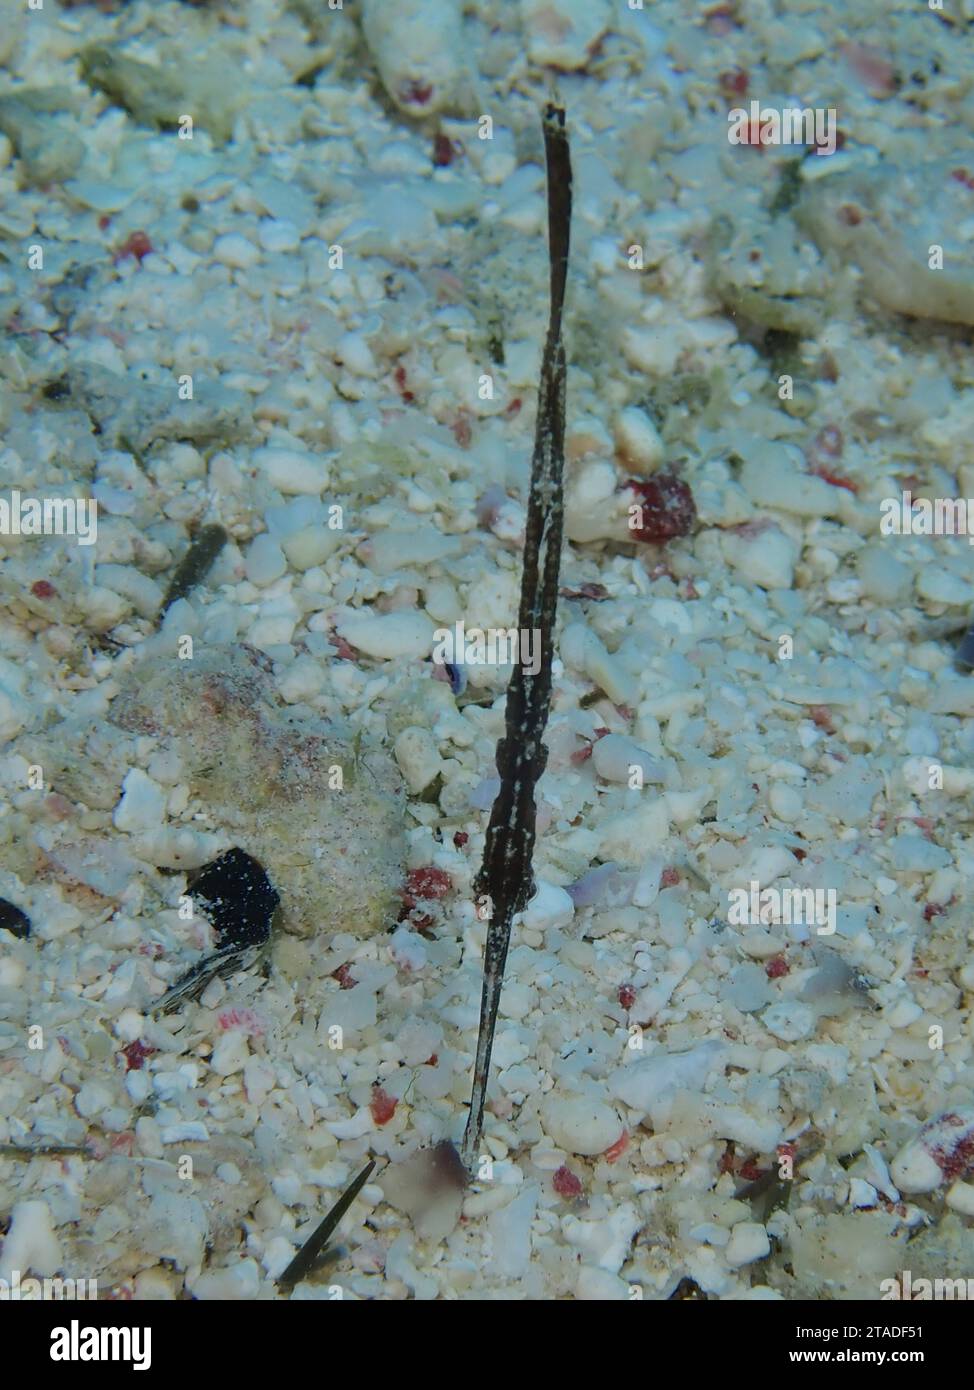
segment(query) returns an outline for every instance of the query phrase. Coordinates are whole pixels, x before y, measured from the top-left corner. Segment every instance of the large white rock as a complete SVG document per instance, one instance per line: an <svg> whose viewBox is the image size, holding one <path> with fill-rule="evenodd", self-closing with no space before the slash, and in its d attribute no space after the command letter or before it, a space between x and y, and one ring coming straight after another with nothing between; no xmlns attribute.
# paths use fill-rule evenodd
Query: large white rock
<svg viewBox="0 0 974 1390"><path fill-rule="evenodd" d="M623 1127L614 1109L593 1097L550 1094L541 1104L541 1120L547 1134L560 1147L571 1153L590 1156L602 1153L620 1138Z"/></svg>
<svg viewBox="0 0 974 1390"><path fill-rule="evenodd" d="M0 1279L10 1282L14 1270L19 1271L21 1278L26 1277L29 1270L34 1276L47 1277L54 1275L62 1266L62 1250L54 1229L51 1212L46 1202L41 1200L18 1202L13 1208L10 1226L0 1254Z"/></svg>
<svg viewBox="0 0 974 1390"><path fill-rule="evenodd" d="M701 1092L712 1072L721 1067L726 1049L724 1045L716 1040L709 1040L683 1053L658 1053L618 1068L609 1076L610 1093L635 1110L646 1114L665 1097L679 1091Z"/></svg>
<svg viewBox="0 0 974 1390"><path fill-rule="evenodd" d="M397 611L388 614L359 612L347 615L336 624L338 633L355 648L369 656L388 659L403 658L419 659L429 655L433 645L435 628L426 613L412 611Z"/></svg>

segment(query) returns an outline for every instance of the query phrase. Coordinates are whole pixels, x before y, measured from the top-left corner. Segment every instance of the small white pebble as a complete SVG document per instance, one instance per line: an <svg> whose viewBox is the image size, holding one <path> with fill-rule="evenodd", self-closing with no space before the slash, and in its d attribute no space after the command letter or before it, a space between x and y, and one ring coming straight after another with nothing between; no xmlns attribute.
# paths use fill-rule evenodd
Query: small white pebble
<svg viewBox="0 0 974 1390"><path fill-rule="evenodd" d="M261 470L270 485L286 496L319 496L328 482L328 473L324 462L315 455L284 446L267 445L254 450L251 459L252 463Z"/></svg>
<svg viewBox="0 0 974 1390"><path fill-rule="evenodd" d="M632 739L622 735L608 734L595 741L592 748L592 761L596 773L607 781L639 787L647 783L663 782L664 774L662 766L651 754Z"/></svg>
<svg viewBox="0 0 974 1390"><path fill-rule="evenodd" d="M758 1222L738 1222L732 1229L730 1240L724 1251L724 1256L728 1265L736 1269L765 1257L770 1253L770 1240L764 1226Z"/></svg>
<svg viewBox="0 0 974 1390"><path fill-rule="evenodd" d="M163 824L166 811L167 795L163 788L138 768L132 768L126 775L122 783L123 795L113 813L113 822L116 828L124 832L135 833L157 829Z"/></svg>
<svg viewBox="0 0 974 1390"><path fill-rule="evenodd" d="M282 576L287 570L287 561L279 545L265 532L256 537L249 547L245 560L245 573L248 580L259 587L264 587Z"/></svg>
<svg viewBox="0 0 974 1390"><path fill-rule="evenodd" d="M436 744L429 731L418 726L409 726L400 732L394 741L394 751L396 759L410 792L416 796L425 790L441 771L443 764Z"/></svg>
<svg viewBox="0 0 974 1390"><path fill-rule="evenodd" d="M336 356L347 370L358 376L374 377L377 373L375 360L367 342L360 333L346 333L339 338L334 350Z"/></svg>
<svg viewBox="0 0 974 1390"><path fill-rule="evenodd" d="M948 1191L945 1200L947 1206L967 1217L974 1217L974 1184L959 1181L954 1183Z"/></svg>
<svg viewBox="0 0 974 1390"><path fill-rule="evenodd" d="M522 917L523 924L537 930L550 930L567 925L574 916L575 910L573 900L565 890L537 877L535 891L524 910Z"/></svg>
<svg viewBox="0 0 974 1390"><path fill-rule="evenodd" d="M663 441L655 424L645 411L638 407L630 406L620 412L615 428L616 446L625 463L631 468L646 475L659 467L664 457Z"/></svg>
<svg viewBox="0 0 974 1390"><path fill-rule="evenodd" d="M876 1190L871 1184L860 1178L854 1177L850 1179L848 1205L856 1209L871 1209L877 1205L878 1195Z"/></svg>
<svg viewBox="0 0 974 1390"><path fill-rule="evenodd" d="M257 1263L252 1259L243 1259L225 1268L204 1271L192 1279L187 1279L187 1288L194 1299L205 1301L243 1300L249 1302L257 1298L260 1284L260 1273Z"/></svg>
<svg viewBox="0 0 974 1390"><path fill-rule="evenodd" d="M911 571L906 565L878 544L867 544L857 555L857 573L864 596L880 604L894 604L902 600L908 595L911 584Z"/></svg>
<svg viewBox="0 0 974 1390"><path fill-rule="evenodd" d="M589 1156L602 1153L620 1138L623 1127L614 1109L590 1096L568 1096L549 1094L541 1104L541 1119L546 1132L553 1141L568 1152Z"/></svg>
<svg viewBox="0 0 974 1390"><path fill-rule="evenodd" d="M771 590L793 588L794 568L799 552L798 543L776 527L769 527L752 536L747 534L725 533L721 539L726 560L735 569L739 571L746 582Z"/></svg>
<svg viewBox="0 0 974 1390"><path fill-rule="evenodd" d="M258 231L260 245L267 251L274 253L290 252L296 249L301 241L298 230L292 222L281 219L267 218L261 220Z"/></svg>
<svg viewBox="0 0 974 1390"><path fill-rule="evenodd" d="M189 1121L161 1127L160 1132L160 1139L162 1144L174 1144L188 1142L205 1142L209 1140L210 1136L206 1125L200 1121Z"/></svg>
<svg viewBox="0 0 974 1390"><path fill-rule="evenodd" d="M221 1035L216 1044L210 1058L210 1066L219 1076L228 1076L243 1069L249 1057L249 1049L246 1035L238 1029L231 1029Z"/></svg>
<svg viewBox="0 0 974 1390"><path fill-rule="evenodd" d="M781 820L787 823L791 823L799 819L803 811L804 801L800 791L784 782L774 782L769 793L769 800L772 812Z"/></svg>
<svg viewBox="0 0 974 1390"><path fill-rule="evenodd" d="M19 989L23 984L27 973L25 964L21 960L8 956L0 958L0 988Z"/></svg>
<svg viewBox="0 0 974 1390"><path fill-rule="evenodd" d="M917 594L933 603L954 606L969 606L974 598L974 588L970 583L951 573L938 564L928 566L921 571L917 583Z"/></svg>
<svg viewBox="0 0 974 1390"><path fill-rule="evenodd" d="M260 249L246 237L238 233L227 233L217 238L213 247L214 258L219 262L231 268L245 269L254 266L260 258Z"/></svg>
<svg viewBox="0 0 974 1390"><path fill-rule="evenodd" d="M782 1002L773 1005L761 1015L761 1020L769 1033L783 1041L794 1042L810 1036L815 1031L815 1015L812 1009L802 1003Z"/></svg>

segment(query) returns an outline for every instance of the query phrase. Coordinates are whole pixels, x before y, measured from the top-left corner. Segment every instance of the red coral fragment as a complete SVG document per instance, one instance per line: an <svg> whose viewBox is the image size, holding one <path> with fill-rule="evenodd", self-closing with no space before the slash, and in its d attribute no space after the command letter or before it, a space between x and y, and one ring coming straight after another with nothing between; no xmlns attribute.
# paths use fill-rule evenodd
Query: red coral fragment
<svg viewBox="0 0 974 1390"><path fill-rule="evenodd" d="M126 1059L126 1071L139 1070L143 1068L145 1060L156 1052L155 1048L137 1039L124 1047L120 1050Z"/></svg>
<svg viewBox="0 0 974 1390"><path fill-rule="evenodd" d="M688 534L697 522L697 511L692 492L687 484L674 474L664 472L647 479L629 480L625 486L635 493L639 500L630 519L630 529L634 538L647 543L662 543Z"/></svg>
<svg viewBox="0 0 974 1390"><path fill-rule="evenodd" d="M746 95L749 85L749 76L746 70L736 67L720 73L718 79L721 92L728 100Z"/></svg>
<svg viewBox="0 0 974 1390"><path fill-rule="evenodd" d="M628 1131L624 1129L618 1140L616 1141L605 1150L603 1156L608 1163L615 1163L628 1148L630 1140Z"/></svg>
<svg viewBox="0 0 974 1390"><path fill-rule="evenodd" d="M811 467L811 473L833 486L842 488L856 494L859 486L855 482L820 465Z"/></svg>
<svg viewBox="0 0 974 1390"><path fill-rule="evenodd" d="M446 134L439 132L434 136L432 156L432 161L435 167L447 167L452 164L457 153L454 143Z"/></svg>
<svg viewBox="0 0 974 1390"><path fill-rule="evenodd" d="M399 90L400 99L403 105L427 106L432 96L433 90L431 85L412 80L403 83Z"/></svg>
<svg viewBox="0 0 974 1390"><path fill-rule="evenodd" d="M899 84L893 65L876 46L856 41L850 41L841 45L839 51L869 93L874 96L883 97L890 96L896 91Z"/></svg>
<svg viewBox="0 0 974 1390"><path fill-rule="evenodd" d="M409 404L415 402L415 394L406 387L407 376L405 367L401 364L397 364L394 373L394 378L396 386L404 403Z"/></svg>
<svg viewBox="0 0 974 1390"><path fill-rule="evenodd" d="M565 1165L563 1165L553 1173L552 1184L556 1193L566 1199L575 1199L581 1196L583 1190L581 1180Z"/></svg>
<svg viewBox="0 0 974 1390"><path fill-rule="evenodd" d="M961 1129L961 1135L956 1142L929 1146L929 1152L942 1171L946 1182L966 1177L974 1165L974 1128L957 1114L951 1113L940 1117L936 1123L938 1129L948 1126Z"/></svg>
<svg viewBox="0 0 974 1390"><path fill-rule="evenodd" d="M454 438L458 446L465 449L470 447L472 439L472 427L469 412L461 408L454 420L451 427Z"/></svg>
<svg viewBox="0 0 974 1390"><path fill-rule="evenodd" d="M626 1010L630 1010L635 1002L637 995L636 989L630 984L624 984L619 987L617 995L620 1006Z"/></svg>
<svg viewBox="0 0 974 1390"><path fill-rule="evenodd" d="M143 230L133 232L116 252L114 258L116 263L120 260L131 256L137 259L140 264L146 256L154 251L149 235Z"/></svg>
<svg viewBox="0 0 974 1390"><path fill-rule="evenodd" d="M563 587L558 591L561 597L569 599L584 599L594 601L603 601L609 597L608 590L601 583L585 582L575 589Z"/></svg>
<svg viewBox="0 0 974 1390"><path fill-rule="evenodd" d="M337 980L342 990L352 989L358 983L351 974L350 967L347 963L344 963L332 972L332 978Z"/></svg>
<svg viewBox="0 0 974 1390"><path fill-rule="evenodd" d="M37 580L31 586L31 592L34 597L45 600L49 599L55 596L57 592L53 584L46 580Z"/></svg>
<svg viewBox="0 0 974 1390"><path fill-rule="evenodd" d="M337 659L356 661L359 653L346 640L335 632L330 632L328 635L329 644L335 648Z"/></svg>
<svg viewBox="0 0 974 1390"><path fill-rule="evenodd" d="M382 1126L386 1124L393 1118L399 1101L397 1097L391 1096L380 1085L374 1085L372 1089L372 1097L369 1106L375 1125Z"/></svg>
<svg viewBox="0 0 974 1390"><path fill-rule="evenodd" d="M787 961L783 955L779 955L769 959L765 964L765 971L769 979L775 979L780 978L786 975L790 972L790 967Z"/></svg>
<svg viewBox="0 0 974 1390"><path fill-rule="evenodd" d="M409 871L403 894L403 900L406 907L411 910L421 901L436 901L444 897L450 890L452 886L450 875L443 870L434 866L427 866Z"/></svg>
<svg viewBox="0 0 974 1390"><path fill-rule="evenodd" d="M834 733L834 727L832 721L831 710L829 706L819 704L809 706L809 712L815 726L823 730L828 733Z"/></svg>

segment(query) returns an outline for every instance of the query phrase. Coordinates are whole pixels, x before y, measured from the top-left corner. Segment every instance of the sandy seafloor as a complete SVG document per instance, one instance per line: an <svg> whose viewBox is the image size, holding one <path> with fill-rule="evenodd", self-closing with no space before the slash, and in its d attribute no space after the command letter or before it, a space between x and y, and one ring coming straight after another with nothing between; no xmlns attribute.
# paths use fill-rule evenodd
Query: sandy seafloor
<svg viewBox="0 0 974 1390"><path fill-rule="evenodd" d="M883 498L974 498L974 54L970 0L933 12L913 3L661 4L424 0L361 16L317 0L59 5L0 0L0 481L4 495L97 499L97 544L56 536L0 535L0 895L30 919L30 936L0 929L0 1272L92 1278L117 1297L277 1299L279 1273L370 1154L378 1167L342 1224L338 1256L290 1296L398 1299L880 1299L885 1279L974 1277L974 963L971 928L974 679L953 658L974 604L968 537L880 534ZM469 1093L485 928L473 906L508 670L472 665L458 694L429 661L436 627L508 627L514 620L547 286L541 108L552 96L566 105L576 172L568 305L567 543L536 866L542 888L513 935L480 1172L464 1194L418 1195L401 1176L415 1151L462 1133ZM213 940L181 911L187 873L234 845L260 858L283 902L269 958L165 1016L150 1007ZM843 143L831 157L728 143L726 109L748 100L835 109ZM729 892L750 883L835 890L836 929L729 921ZM627 483L674 469L694 493L697 526L664 546L632 538ZM231 537L205 581L155 623L174 570L201 525L216 523ZM367 775L344 794L321 788L322 750L347 737ZM82 1152L31 1157L10 1147L76 1146Z"/></svg>

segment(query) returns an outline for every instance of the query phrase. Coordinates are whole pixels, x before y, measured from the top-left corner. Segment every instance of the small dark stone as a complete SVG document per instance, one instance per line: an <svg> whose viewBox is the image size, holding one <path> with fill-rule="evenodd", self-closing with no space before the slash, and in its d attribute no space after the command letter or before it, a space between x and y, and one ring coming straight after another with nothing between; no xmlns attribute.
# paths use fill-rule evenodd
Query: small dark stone
<svg viewBox="0 0 974 1390"><path fill-rule="evenodd" d="M62 377L45 384L41 391L42 396L49 401L58 402L68 399L71 393L70 386L66 378Z"/></svg>
<svg viewBox="0 0 974 1390"><path fill-rule="evenodd" d="M280 897L261 865L241 849L233 848L216 860L205 866L192 879L189 886L190 895L197 900L213 926L220 949L260 945L269 939L272 917L280 902Z"/></svg>
<svg viewBox="0 0 974 1390"><path fill-rule="evenodd" d="M974 670L974 621L967 630L955 655L957 665L967 670Z"/></svg>
<svg viewBox="0 0 974 1390"><path fill-rule="evenodd" d="M31 930L31 922L27 915L19 908L5 899L0 898L0 929L5 929L15 936L21 938L29 937Z"/></svg>
<svg viewBox="0 0 974 1390"><path fill-rule="evenodd" d="M210 524L202 528L179 565L171 581L159 614L160 623L171 605L178 600L186 597L197 584L201 583L228 539L226 531L219 524Z"/></svg>

